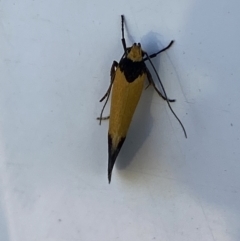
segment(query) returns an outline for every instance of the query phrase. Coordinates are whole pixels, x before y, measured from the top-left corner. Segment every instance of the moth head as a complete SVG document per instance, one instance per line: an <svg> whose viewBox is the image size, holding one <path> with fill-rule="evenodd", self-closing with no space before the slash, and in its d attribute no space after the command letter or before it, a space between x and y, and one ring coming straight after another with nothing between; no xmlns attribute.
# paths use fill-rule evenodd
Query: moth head
<svg viewBox="0 0 240 241"><path fill-rule="evenodd" d="M143 51L141 47L141 45L139 42L138 44L134 43L130 49L129 47L129 50L127 54L127 58L131 59L133 62L137 62L142 61L143 57Z"/></svg>

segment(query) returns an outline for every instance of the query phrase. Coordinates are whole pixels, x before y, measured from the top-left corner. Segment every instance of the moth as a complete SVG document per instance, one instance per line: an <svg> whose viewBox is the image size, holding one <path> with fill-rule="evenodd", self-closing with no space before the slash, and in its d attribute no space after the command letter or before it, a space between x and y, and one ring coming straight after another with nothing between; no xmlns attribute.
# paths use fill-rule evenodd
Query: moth
<svg viewBox="0 0 240 241"><path fill-rule="evenodd" d="M108 179L110 184L112 172L117 157L125 140L130 124L144 87L145 80L148 79L148 86L152 85L158 94L160 96L166 101L171 111L180 124L187 139L187 135L184 126L171 107L170 102L176 101L172 99L168 99L166 92L163 85L151 60L153 58L168 49L173 45L174 41L172 40L167 47L153 54L149 55L142 48L140 43L134 43L131 47L127 47L124 35L124 16L121 14L121 21L122 43L124 52L119 62L113 61L113 63L110 72L110 78L111 76L110 84L105 95L101 98L100 102L106 99L99 118L98 119L100 125L102 120L109 119L108 142ZM157 76L163 92L163 94L159 91L154 82L150 72L144 62L148 60ZM111 99L110 115L107 117L102 116L105 107L109 99L111 91L112 92Z"/></svg>

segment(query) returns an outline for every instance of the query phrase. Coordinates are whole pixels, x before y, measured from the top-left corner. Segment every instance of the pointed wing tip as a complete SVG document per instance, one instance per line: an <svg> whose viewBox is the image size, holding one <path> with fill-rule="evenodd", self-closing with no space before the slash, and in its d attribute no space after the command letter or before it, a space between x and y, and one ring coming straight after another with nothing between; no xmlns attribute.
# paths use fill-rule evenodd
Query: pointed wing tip
<svg viewBox="0 0 240 241"><path fill-rule="evenodd" d="M112 167L108 169L108 179L110 185L111 182L111 178L112 174L113 166Z"/></svg>
<svg viewBox="0 0 240 241"><path fill-rule="evenodd" d="M110 134L108 134L108 150L109 154L108 159L108 180L110 185L111 180L112 172L116 159L121 148L125 140L125 137L121 137L117 144L113 145L117 147L113 147L112 142L112 138Z"/></svg>
<svg viewBox="0 0 240 241"><path fill-rule="evenodd" d="M112 173L108 174L108 179L110 185L111 182L111 174Z"/></svg>

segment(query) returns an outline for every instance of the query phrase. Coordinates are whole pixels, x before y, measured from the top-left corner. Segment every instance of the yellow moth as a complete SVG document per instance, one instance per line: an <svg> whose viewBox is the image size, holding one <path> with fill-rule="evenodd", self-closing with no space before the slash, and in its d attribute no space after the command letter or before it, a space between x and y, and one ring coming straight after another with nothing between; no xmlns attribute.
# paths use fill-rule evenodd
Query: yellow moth
<svg viewBox="0 0 240 241"><path fill-rule="evenodd" d="M99 118L101 125L101 120L105 119L109 119L108 144L108 176L109 184L111 181L111 177L114 164L124 142L135 110L141 96L146 78L148 79L149 85L152 85L157 92L167 103L170 109L182 127L186 138L187 138L186 132L183 125L172 109L169 102L174 102L175 100L168 99L166 92L162 84L154 66L151 61L151 58L157 57L157 55L171 47L174 41L171 41L168 46L154 54L148 55L141 47L140 43L135 43L130 47L126 47L126 44L124 36L124 16L121 14L122 26L122 42L124 53L118 64L116 61L113 62L110 73L111 77L110 85L106 93L100 101L101 102L106 99ZM163 94L158 90L153 80L150 72L144 63L148 60L157 76L163 92ZM110 116L106 117L102 117L103 111L110 96L112 90L110 113Z"/></svg>

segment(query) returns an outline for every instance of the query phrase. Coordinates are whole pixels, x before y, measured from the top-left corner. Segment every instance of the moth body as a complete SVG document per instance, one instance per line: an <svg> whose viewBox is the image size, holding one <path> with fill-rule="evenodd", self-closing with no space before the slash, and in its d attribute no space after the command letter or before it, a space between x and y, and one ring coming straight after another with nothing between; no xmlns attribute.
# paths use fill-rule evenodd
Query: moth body
<svg viewBox="0 0 240 241"><path fill-rule="evenodd" d="M115 76L112 88L112 92L110 114L109 124L108 139L108 150L109 154L108 165L108 178L110 183L112 170L116 159L121 148L124 142L134 113L142 93L144 87L144 83L146 78L146 68L145 64L142 60L142 52L140 44L138 45L134 44L131 49L126 58L123 58L120 62L115 72Z"/></svg>
<svg viewBox="0 0 240 241"><path fill-rule="evenodd" d="M144 88L144 83L146 78L156 91L160 97L162 97L167 103L171 111L183 129L186 139L187 135L183 125L173 110L169 102L173 102L176 100L168 99L166 92L163 85L151 60L153 58L170 48L174 42L173 39L168 45L168 46L157 52L150 55L143 51L140 43L134 43L131 47L127 47L124 36L124 16L121 14L122 24L122 42L124 53L119 63L114 60L110 71L111 79L110 84L107 91L100 101L101 102L106 99L99 118L96 118L101 122L103 120L109 119L108 141L108 179L110 184L112 172L117 157L125 140L131 122L136 108ZM158 79L163 93L157 88L149 71L144 62L148 60ZM112 90L110 113L110 117L103 117L102 115L105 107L109 99Z"/></svg>

